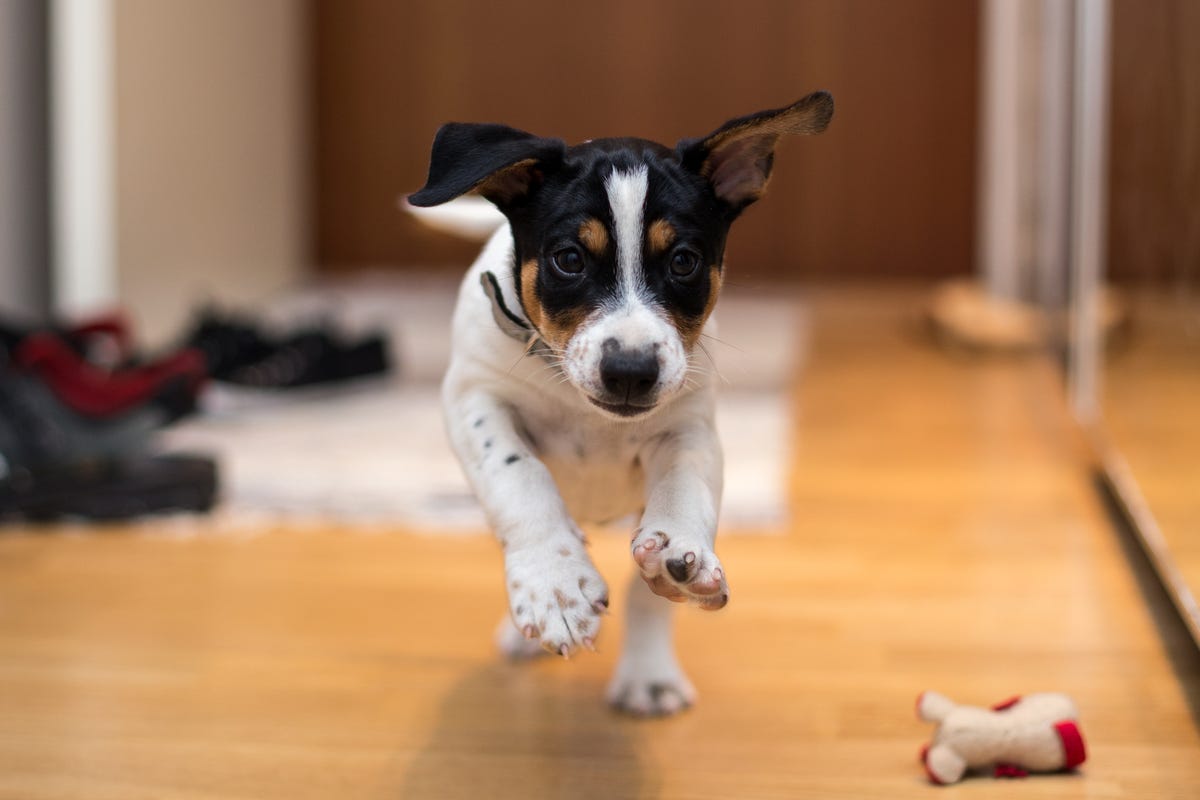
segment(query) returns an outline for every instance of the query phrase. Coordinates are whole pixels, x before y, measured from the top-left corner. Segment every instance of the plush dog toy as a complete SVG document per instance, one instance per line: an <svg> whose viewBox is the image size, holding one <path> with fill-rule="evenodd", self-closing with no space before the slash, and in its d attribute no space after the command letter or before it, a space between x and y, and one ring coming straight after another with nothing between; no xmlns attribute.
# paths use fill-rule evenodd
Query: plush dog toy
<svg viewBox="0 0 1200 800"><path fill-rule="evenodd" d="M1031 772L1050 772L1072 769L1085 761L1086 753L1074 703L1067 695L1056 693L1038 693L1010 699L988 709L958 705L945 696L932 691L926 691L917 698L917 713L921 720L939 723L931 743L922 749L921 758L930 780L937 784L950 784L959 781L968 769L993 768L996 777L1022 777Z"/></svg>

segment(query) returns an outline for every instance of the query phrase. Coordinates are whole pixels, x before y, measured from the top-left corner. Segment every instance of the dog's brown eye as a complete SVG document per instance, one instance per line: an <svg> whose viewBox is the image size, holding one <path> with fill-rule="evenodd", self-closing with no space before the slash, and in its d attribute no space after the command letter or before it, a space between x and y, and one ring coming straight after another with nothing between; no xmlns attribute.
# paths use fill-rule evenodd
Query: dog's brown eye
<svg viewBox="0 0 1200 800"><path fill-rule="evenodd" d="M670 265L671 274L678 278L688 278L695 274L699 267L700 263L700 256L695 251L688 249L682 248L675 251L672 255Z"/></svg>
<svg viewBox="0 0 1200 800"><path fill-rule="evenodd" d="M551 261L556 270L566 275L571 276L577 275L583 272L584 266L584 261L582 255L578 249L574 247L567 247L554 252L551 257Z"/></svg>

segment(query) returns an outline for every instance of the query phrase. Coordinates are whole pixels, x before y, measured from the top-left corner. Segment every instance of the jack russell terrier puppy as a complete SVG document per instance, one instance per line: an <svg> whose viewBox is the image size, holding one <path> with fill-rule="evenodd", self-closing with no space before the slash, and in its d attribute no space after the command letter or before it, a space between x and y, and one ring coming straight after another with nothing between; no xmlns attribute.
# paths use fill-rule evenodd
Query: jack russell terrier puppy
<svg viewBox="0 0 1200 800"><path fill-rule="evenodd" d="M590 559L578 522L601 523L640 513L630 549L637 568L628 597L625 647L608 690L609 702L639 716L675 713L694 702L695 691L675 660L669 600L720 610L729 600L727 578L714 549L723 478L722 450L714 426L714 375L711 362L696 358L722 283L726 234L737 215L762 195L771 172L775 146L783 134L820 134L832 119L831 95L816 91L790 106L733 119L705 137L683 140L674 149L636 138L594 140L573 146L496 124L447 123L436 134L427 183L407 200L413 207L435 206L475 191L498 207L508 222L493 235L461 285L453 320L452 359L443 384L443 406L452 445L503 549L510 614L499 637L503 649L514 657L539 647L562 656L593 646L609 602L607 585Z"/></svg>

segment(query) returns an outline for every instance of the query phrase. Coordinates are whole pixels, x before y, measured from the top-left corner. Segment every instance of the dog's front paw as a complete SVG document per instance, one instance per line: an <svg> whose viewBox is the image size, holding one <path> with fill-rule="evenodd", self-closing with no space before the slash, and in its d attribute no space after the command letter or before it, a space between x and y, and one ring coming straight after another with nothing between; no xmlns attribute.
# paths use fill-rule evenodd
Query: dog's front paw
<svg viewBox="0 0 1200 800"><path fill-rule="evenodd" d="M632 542L632 554L642 576L653 592L676 602L695 601L702 609L715 610L725 607L729 598L729 590L721 563L709 546L696 538L680 536L671 536L668 532L647 526L636 533Z"/></svg>
<svg viewBox="0 0 1200 800"><path fill-rule="evenodd" d="M537 639L545 650L566 656L580 647L593 649L602 614L607 613L608 593L606 584L591 562L581 541L573 537L564 537L554 543L509 552L506 557L506 575L511 614L515 627L527 639Z"/></svg>
<svg viewBox="0 0 1200 800"><path fill-rule="evenodd" d="M609 685L606 694L609 704L621 711L638 716L663 716L677 713L693 705L696 699L695 689L679 667L674 658L664 653L627 655L618 664L617 671Z"/></svg>

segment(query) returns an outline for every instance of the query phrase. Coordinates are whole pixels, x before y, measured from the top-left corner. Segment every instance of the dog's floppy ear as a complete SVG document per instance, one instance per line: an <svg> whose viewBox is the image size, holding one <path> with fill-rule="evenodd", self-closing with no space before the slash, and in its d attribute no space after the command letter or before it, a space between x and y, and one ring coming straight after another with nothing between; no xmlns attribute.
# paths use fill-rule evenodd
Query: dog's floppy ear
<svg viewBox="0 0 1200 800"><path fill-rule="evenodd" d="M818 134L825 130L833 114L833 100L829 92L820 91L810 94L788 107L760 112L729 121L705 137L680 141L677 148L684 166L700 174L710 182L717 197L726 203L735 215L762 195L771 173L775 145L783 134Z"/></svg>
<svg viewBox="0 0 1200 800"><path fill-rule="evenodd" d="M565 145L561 140L543 138L505 126L495 124L449 123L442 126L437 133L433 144L428 178L424 187L407 198L413 206L435 206L475 190L504 210L510 205L524 197L541 182L545 171L560 163L565 152Z"/></svg>

